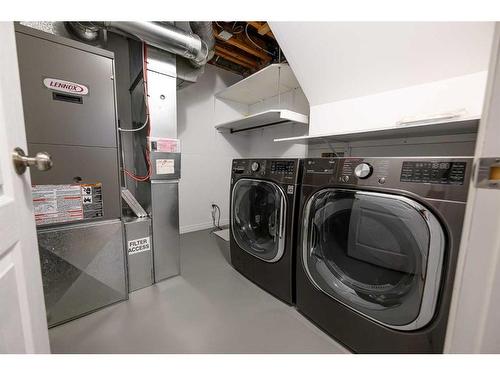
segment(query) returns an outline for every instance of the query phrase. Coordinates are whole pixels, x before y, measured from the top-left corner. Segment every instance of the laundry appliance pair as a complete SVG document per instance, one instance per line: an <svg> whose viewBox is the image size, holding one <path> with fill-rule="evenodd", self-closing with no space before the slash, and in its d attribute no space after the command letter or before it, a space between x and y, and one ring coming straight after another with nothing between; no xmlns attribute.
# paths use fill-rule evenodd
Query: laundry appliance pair
<svg viewBox="0 0 500 375"><path fill-rule="evenodd" d="M364 353L442 353L471 170L472 158L458 157L391 158L237 159L233 161L231 181L231 261L235 269L262 288L288 304L294 304L301 313L352 351Z"/></svg>

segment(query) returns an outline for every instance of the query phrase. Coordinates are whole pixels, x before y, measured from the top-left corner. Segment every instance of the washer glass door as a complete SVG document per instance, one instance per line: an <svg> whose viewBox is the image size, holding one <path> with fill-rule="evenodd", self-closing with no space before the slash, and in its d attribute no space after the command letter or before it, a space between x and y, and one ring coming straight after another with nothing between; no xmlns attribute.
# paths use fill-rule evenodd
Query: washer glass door
<svg viewBox="0 0 500 375"><path fill-rule="evenodd" d="M432 213L416 201L397 195L349 190L325 189L314 194L306 204L303 219L302 259L305 270L313 284L323 292L357 312L386 326L401 330L414 330L426 325L432 319L436 308L444 251L445 236L441 225Z"/></svg>
<svg viewBox="0 0 500 375"><path fill-rule="evenodd" d="M234 184L232 198L232 232L237 245L247 252L267 262L277 262L283 254L285 241L284 236L286 212L286 204L285 195L276 183L261 180L241 179Z"/></svg>

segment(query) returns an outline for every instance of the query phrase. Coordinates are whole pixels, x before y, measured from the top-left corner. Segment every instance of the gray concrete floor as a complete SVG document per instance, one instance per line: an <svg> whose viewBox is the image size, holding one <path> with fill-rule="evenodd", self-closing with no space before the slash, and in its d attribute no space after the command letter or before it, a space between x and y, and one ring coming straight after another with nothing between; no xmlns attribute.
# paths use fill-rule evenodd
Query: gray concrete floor
<svg viewBox="0 0 500 375"><path fill-rule="evenodd" d="M235 271L228 262L228 255L218 244L219 239L207 231L199 231L181 236L181 258L182 276L172 278L147 288L131 293L129 300L106 308L87 316L49 330L52 353L343 353L347 351L292 308L262 290Z"/></svg>

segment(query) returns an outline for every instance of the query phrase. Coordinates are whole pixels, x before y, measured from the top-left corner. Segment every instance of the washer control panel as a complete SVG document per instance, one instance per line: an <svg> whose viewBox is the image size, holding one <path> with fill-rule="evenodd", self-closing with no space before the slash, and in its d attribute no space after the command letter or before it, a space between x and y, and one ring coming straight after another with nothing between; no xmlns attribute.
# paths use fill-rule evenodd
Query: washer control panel
<svg viewBox="0 0 500 375"><path fill-rule="evenodd" d="M295 161L291 160L276 160L271 162L270 170L272 174L293 175L295 172Z"/></svg>
<svg viewBox="0 0 500 375"><path fill-rule="evenodd" d="M299 164L299 159L234 159L232 163L232 176L234 182L234 178L243 178L241 177L251 178L255 177L269 179L281 183L297 183Z"/></svg>
<svg viewBox="0 0 500 375"><path fill-rule="evenodd" d="M444 184L463 185L465 177L466 163L464 162L416 161L403 161L401 171L400 178L400 182L426 183L437 184Z"/></svg>

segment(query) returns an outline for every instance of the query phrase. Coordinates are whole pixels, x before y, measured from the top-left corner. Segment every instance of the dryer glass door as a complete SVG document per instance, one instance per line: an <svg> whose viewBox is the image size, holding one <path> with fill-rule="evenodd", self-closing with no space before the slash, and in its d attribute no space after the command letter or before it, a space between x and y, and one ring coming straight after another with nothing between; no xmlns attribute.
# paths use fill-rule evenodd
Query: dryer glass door
<svg viewBox="0 0 500 375"><path fill-rule="evenodd" d="M303 220L302 261L307 274L315 286L328 295L357 312L386 326L401 330L415 330L429 323L435 313L444 253L444 232L436 217L426 208L414 200L396 195L349 190L325 189L314 194L306 203Z"/></svg>
<svg viewBox="0 0 500 375"><path fill-rule="evenodd" d="M285 236L286 200L283 192L278 185L268 181L245 179L239 179L234 186L232 194L232 232L235 240L239 247L256 257L268 262L277 262L284 253Z"/></svg>

